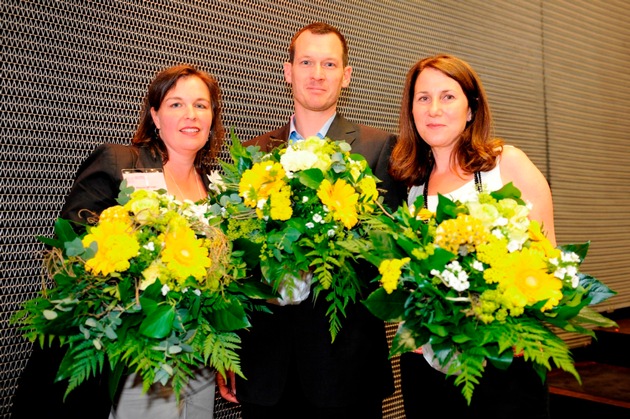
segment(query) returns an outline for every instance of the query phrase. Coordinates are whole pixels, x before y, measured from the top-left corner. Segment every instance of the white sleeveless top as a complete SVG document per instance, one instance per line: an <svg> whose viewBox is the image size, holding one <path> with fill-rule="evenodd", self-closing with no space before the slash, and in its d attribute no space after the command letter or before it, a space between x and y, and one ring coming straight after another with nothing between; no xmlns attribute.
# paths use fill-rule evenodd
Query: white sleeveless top
<svg viewBox="0 0 630 419"><path fill-rule="evenodd" d="M503 184L500 173L500 166L498 160L495 168L487 172L480 172L483 191L490 192L503 188ZM457 189L451 192L441 194L452 200L458 200L462 202L470 201L475 199L477 195L477 190L475 184L474 179L471 180ZM412 186L409 191L407 200L409 207L413 204L417 197L422 195L424 190L424 184L420 185ZM427 208L431 211L436 212L438 201L438 195L429 195L428 198Z"/></svg>

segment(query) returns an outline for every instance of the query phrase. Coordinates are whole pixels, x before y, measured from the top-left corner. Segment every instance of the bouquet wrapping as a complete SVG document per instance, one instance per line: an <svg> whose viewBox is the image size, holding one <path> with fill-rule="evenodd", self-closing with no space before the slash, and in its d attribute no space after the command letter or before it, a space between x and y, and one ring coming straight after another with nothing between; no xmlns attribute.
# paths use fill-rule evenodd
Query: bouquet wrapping
<svg viewBox="0 0 630 419"><path fill-rule="evenodd" d="M356 301L365 285L357 276L356 261L361 255L357 242L368 241L367 225L362 221L381 211L377 179L362 156L350 153L351 147L345 142L312 137L279 147L268 153L261 152L258 146L244 147L232 132L231 162L222 162L224 175L214 174L212 183L211 212L224 217L227 237L234 241L236 247L245 250L245 259L251 268L259 269L264 283L270 286L277 297L272 301L278 304L295 304L310 298L325 298L332 341L341 328L347 305Z"/></svg>
<svg viewBox="0 0 630 419"><path fill-rule="evenodd" d="M144 392L155 383L172 386L177 397L198 368L209 365L225 376L226 369L241 374L238 352L240 340L235 331L249 326L247 315L249 296L256 296L256 286L249 286L243 280L246 269L217 223L222 220L208 216L206 206L177 200L161 191L132 190L123 182L117 205L106 209L101 213L96 224L87 227L85 233L77 235L69 221L60 218L55 222L55 238L39 237L48 247L44 260L49 277L38 296L26 302L13 318L30 342L38 341L42 346L56 339L67 349L58 371L57 380L68 380L67 394L91 376L110 370L110 394L114 392L122 375L135 372L142 377Z"/></svg>
<svg viewBox="0 0 630 419"><path fill-rule="evenodd" d="M379 268L378 280L381 286L364 301L369 310L380 319L401 323L393 339L390 355L412 351L424 345L425 358L436 368L454 377L468 404L488 362L501 369L507 369L515 355L523 356L544 380L546 370L553 364L579 378L566 343L554 333L553 328L594 336L593 331L586 326L613 326L613 322L589 307L616 294L601 282L578 270L588 251L588 243L554 247L544 235L539 223L528 218L529 208L520 198L520 191L509 183L496 192L479 194L478 199L468 202L457 202L440 195L436 213L423 208L424 198L420 196L412 207L402 206L393 215L385 214L372 219L371 245L364 249L365 258Z"/></svg>

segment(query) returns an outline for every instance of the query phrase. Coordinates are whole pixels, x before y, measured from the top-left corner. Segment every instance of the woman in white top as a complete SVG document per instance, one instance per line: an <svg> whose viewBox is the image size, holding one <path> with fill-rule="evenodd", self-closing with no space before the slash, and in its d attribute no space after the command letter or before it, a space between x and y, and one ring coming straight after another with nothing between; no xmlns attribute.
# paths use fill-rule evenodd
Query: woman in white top
<svg viewBox="0 0 630 419"><path fill-rule="evenodd" d="M541 222L547 237L555 244L552 198L550 188L544 176L524 153L516 147L505 146L501 139L493 137L491 113L483 86L477 74L467 63L456 57L447 55L438 55L420 60L408 71L402 100L399 138L391 156L390 173L394 178L407 184L409 188L408 203L413 204L419 195L423 195L428 209L436 211L438 193L458 200L468 200L481 190L493 191L510 182L522 191L522 198L532 206L530 217ZM480 385L476 387L471 405L467 406L458 388L453 383L453 377L446 378L442 373L431 368L419 353L408 353L401 356L401 384L407 419L419 418L425 414L429 405L448 406L449 412L469 418L548 418L548 390L531 367L517 357L507 371L501 371L488 365Z"/></svg>

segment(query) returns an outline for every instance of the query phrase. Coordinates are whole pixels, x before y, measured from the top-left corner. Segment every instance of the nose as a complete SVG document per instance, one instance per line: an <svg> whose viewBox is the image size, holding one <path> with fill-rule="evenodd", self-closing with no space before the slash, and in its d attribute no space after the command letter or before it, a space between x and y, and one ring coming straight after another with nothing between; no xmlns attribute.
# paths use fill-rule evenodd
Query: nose
<svg viewBox="0 0 630 419"><path fill-rule="evenodd" d="M433 100L430 105L429 108L429 114L432 115L437 115L441 113L442 111L442 107L439 100Z"/></svg>
<svg viewBox="0 0 630 419"><path fill-rule="evenodd" d="M313 78L318 80L323 78L324 74L324 71L321 65L315 65L314 67L313 74Z"/></svg>
<svg viewBox="0 0 630 419"><path fill-rule="evenodd" d="M186 117L193 120L197 119L197 109L192 105L186 107Z"/></svg>

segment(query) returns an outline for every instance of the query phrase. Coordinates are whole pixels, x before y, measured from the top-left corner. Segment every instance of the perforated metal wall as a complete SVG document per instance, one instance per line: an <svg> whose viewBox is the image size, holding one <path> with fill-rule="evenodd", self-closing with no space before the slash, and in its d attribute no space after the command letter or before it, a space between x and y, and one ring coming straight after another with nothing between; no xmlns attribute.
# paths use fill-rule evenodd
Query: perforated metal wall
<svg viewBox="0 0 630 419"><path fill-rule="evenodd" d="M78 165L97 145L106 142L127 143L135 129L141 101L150 80L159 69L181 62L192 63L216 76L222 88L225 126L232 126L243 140L285 124L291 112L292 100L281 73L291 35L302 25L321 19L341 28L350 43L350 63L354 69L351 85L342 96L340 110L350 119L395 132L402 85L407 69L422 56L438 52L451 52L469 61L482 77L492 104L499 136L524 149L552 182L556 198L559 241L574 237L576 203L596 212L606 208L605 195L598 201L576 202L574 175L581 172L581 165L554 165L554 159L565 162L591 139L565 134L567 125L577 134L604 132L608 143L615 144L612 155L597 147L598 159L589 159L589 172L605 173L600 178L588 178L592 191L611 187L611 175L623 185L630 184L628 171L611 171L611 162L628 161L628 129L597 130L616 123L602 114L590 119L589 109L577 108L566 114L564 107L584 100L581 84L589 84L588 96L602 96L630 83L624 72L604 73L607 47L612 49L615 69L626 69L630 63L627 47L630 42L628 25L630 10L626 0L608 1L606 8L593 6L591 0L507 2L501 1L404 1L386 0L310 1L138 0L3 0L1 23L3 33L0 92L0 416L10 417L11 398L31 347L7 321L20 304L40 288L40 246L34 237L50 233ZM607 271L606 246L594 249L593 275L627 284L628 263L619 258L629 250L629 223L630 196L617 193L615 219L601 217L602 232L587 232L616 251L614 272ZM398 391L384 406L385 418L404 418ZM239 418L238 408L217 399L217 418ZM612 115L628 115L628 96L615 96ZM598 65L586 66L580 52L591 47L601 52L592 59ZM546 111L550 94L552 125ZM568 79L572 81L573 90L562 89ZM583 73L572 73L574 67L584 67ZM630 290L621 304L628 305ZM588 24L577 23L588 15ZM572 49L562 48L569 40Z"/></svg>

